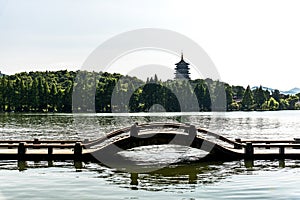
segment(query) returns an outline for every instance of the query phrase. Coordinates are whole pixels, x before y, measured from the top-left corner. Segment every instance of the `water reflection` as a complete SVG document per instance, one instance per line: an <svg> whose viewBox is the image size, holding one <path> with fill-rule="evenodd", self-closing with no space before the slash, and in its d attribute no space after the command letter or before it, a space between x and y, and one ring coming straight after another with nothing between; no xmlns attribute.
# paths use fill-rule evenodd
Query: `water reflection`
<svg viewBox="0 0 300 200"><path fill-rule="evenodd" d="M254 160L244 160L245 167L248 169L253 169L254 165Z"/></svg>
<svg viewBox="0 0 300 200"><path fill-rule="evenodd" d="M54 166L53 161L48 161L48 167L53 167Z"/></svg>
<svg viewBox="0 0 300 200"><path fill-rule="evenodd" d="M234 175L250 175L255 174L256 171L277 171L285 167L285 163L288 163L287 167L300 167L300 165L295 165L295 161L289 160L285 161L283 160L267 161L239 160L241 161L223 162L210 162L187 164L174 164L156 171L147 173L128 173L117 171L110 177L105 180L110 183L119 185L122 187L129 188L133 190L147 190L151 191L181 189L190 189L194 188L194 185L207 185L214 184L222 180L227 179ZM124 180L121 185L119 180ZM130 177L130 181L124 181Z"/></svg>
<svg viewBox="0 0 300 200"><path fill-rule="evenodd" d="M236 175L254 175L259 171L279 171L283 168L299 168L300 164L299 161L291 160L276 160L272 161L252 160L239 160L241 161L223 162L204 162L200 163L178 164L168 165L170 166L148 173L128 173L109 168L97 163L69 162L41 162L21 161L17 162L13 161L0 161L0 170L19 170L20 172L31 171L28 173L34 173L35 169L45 168L44 173L53 168L57 169L62 168L55 173L64 173L65 169L69 171L71 168L76 173L91 174L92 172L94 178L104 180L108 183L123 188L134 190L159 191L173 191L192 190L200 185L211 185L226 179L227 180Z"/></svg>
<svg viewBox="0 0 300 200"><path fill-rule="evenodd" d="M26 170L27 166L27 162L25 161L18 161L18 165L16 166L18 166L18 170L21 171L22 171Z"/></svg>
<svg viewBox="0 0 300 200"><path fill-rule="evenodd" d="M74 166L77 172L81 172L83 168L83 162L79 161L74 161Z"/></svg>
<svg viewBox="0 0 300 200"><path fill-rule="evenodd" d="M131 173L130 176L131 181L130 184L131 186L129 187L133 190L138 190L138 183L139 185L138 181L139 177L138 178L139 174L137 173Z"/></svg>
<svg viewBox="0 0 300 200"><path fill-rule="evenodd" d="M285 160L281 159L279 161L279 167L281 168L285 168Z"/></svg>

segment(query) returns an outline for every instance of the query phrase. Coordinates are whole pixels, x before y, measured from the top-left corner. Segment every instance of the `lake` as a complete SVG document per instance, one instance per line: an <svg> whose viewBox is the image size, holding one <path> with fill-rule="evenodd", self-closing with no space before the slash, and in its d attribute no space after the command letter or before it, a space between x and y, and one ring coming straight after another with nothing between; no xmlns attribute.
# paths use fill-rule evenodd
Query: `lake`
<svg viewBox="0 0 300 200"><path fill-rule="evenodd" d="M35 162L0 161L0 200L13 199L145 199L180 199L184 200L199 199L300 199L300 160L290 160L280 161L276 160L254 161L254 165L248 163L243 160L224 162L188 163L198 154L197 150L168 145L159 146L143 147L128 151L121 152L122 155L139 163L141 168L146 168L153 165L160 168L156 171L149 170L146 172L132 173L107 167L98 163L85 163L69 161ZM232 139L238 138L247 139L291 139L300 137L300 111L274 111L269 112L185 113L115 114L18 114L14 113L0 114L0 134L1 140L40 139L95 139L103 136L112 131L122 127L129 126L135 122L143 123L154 122L175 122L190 123L202 128L210 130ZM184 160L188 162L179 164L171 163L177 160Z"/></svg>

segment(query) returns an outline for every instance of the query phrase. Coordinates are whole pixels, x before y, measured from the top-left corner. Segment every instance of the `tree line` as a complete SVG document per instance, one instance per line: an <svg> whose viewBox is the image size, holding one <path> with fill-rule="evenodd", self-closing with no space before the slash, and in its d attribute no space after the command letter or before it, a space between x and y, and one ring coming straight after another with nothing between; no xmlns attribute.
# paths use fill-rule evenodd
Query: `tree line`
<svg viewBox="0 0 300 200"><path fill-rule="evenodd" d="M272 91L264 90L261 86L253 90L249 86L245 88L241 86L235 86L222 82L209 79L183 80L176 80L160 81L156 75L150 78L145 82L135 77L125 76L116 73L77 71L76 72L63 70L61 71L31 72L25 72L12 75L4 75L0 77L0 112L102 112L106 113L115 112L149 112L154 111L181 112L216 111L237 111L241 110L245 111L260 110L289 110L300 109L300 105L299 101L300 93L295 95L286 95L282 94L277 90Z"/></svg>

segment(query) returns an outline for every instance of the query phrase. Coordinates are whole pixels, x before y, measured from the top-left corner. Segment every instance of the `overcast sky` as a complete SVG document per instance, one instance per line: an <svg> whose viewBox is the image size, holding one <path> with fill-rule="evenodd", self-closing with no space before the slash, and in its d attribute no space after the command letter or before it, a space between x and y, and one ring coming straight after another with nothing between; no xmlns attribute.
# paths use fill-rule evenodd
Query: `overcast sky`
<svg viewBox="0 0 300 200"><path fill-rule="evenodd" d="M183 34L198 43L207 53L213 61L219 72L222 80L231 84L247 86L261 85L286 90L296 87L300 87L300 2L296 0L292 1L286 0L251 0L247 1L237 0L211 0L207 1L157 0L146 1L138 0L109 0L81 1L71 0L67 1L59 0L44 1L36 0L0 0L0 69L2 73L11 74L23 71L58 70L63 69L78 70L91 52L104 41L120 33L140 28L160 28L172 30ZM163 62L173 66L177 59L170 59Z"/></svg>

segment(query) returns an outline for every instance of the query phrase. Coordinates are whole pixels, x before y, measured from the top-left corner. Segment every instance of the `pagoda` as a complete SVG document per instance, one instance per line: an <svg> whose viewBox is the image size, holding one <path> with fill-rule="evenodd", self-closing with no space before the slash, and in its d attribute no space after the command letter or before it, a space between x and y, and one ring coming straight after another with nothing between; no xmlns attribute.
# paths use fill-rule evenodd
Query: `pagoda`
<svg viewBox="0 0 300 200"><path fill-rule="evenodd" d="M189 71L190 69L188 65L190 64L186 62L185 62L183 58L183 53L181 53L181 59L178 63L174 64L176 65L175 70L175 79L185 79L190 80L190 74L189 76L190 72Z"/></svg>

